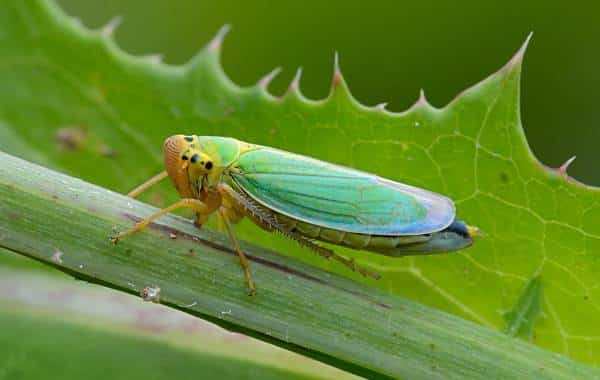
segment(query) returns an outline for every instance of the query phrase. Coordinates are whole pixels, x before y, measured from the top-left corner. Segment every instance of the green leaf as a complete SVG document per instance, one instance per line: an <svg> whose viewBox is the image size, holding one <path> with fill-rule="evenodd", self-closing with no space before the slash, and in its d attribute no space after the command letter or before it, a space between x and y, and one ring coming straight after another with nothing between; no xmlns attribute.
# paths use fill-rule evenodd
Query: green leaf
<svg viewBox="0 0 600 380"><path fill-rule="evenodd" d="M168 66L143 57L131 57L117 48L108 28L90 32L51 4L41 0L8 0L0 10L0 137L0 148L124 193L161 169L161 144L166 136L176 133L222 135L280 148L354 167L451 196L457 202L458 216L484 231L471 249L449 255L392 259L369 253L340 250L384 274L379 282L365 280L261 230L245 221L237 230L245 239L286 252L301 260L436 307L496 329L504 328L504 315L515 307L528 283L539 276L543 287L542 312L548 316L533 325L535 344L590 364L599 365L600 327L596 320L600 307L600 289L597 285L600 266L600 201L598 190L575 182L563 172L544 167L535 158L526 144L519 117L519 83L524 46L501 70L464 92L441 110L428 104L424 97L405 113L393 114L380 107L361 106L352 97L336 65L330 95L322 101L305 100L299 89L299 80L292 83L288 92L280 99L268 94L268 77L252 87L240 88L228 79L219 65L222 32L185 66ZM175 200L174 191L166 184L144 198L159 206Z"/></svg>
<svg viewBox="0 0 600 380"><path fill-rule="evenodd" d="M250 260L259 294L254 297L247 296L238 258L225 236L206 229L198 230L190 221L170 215L136 236L113 245L106 234L113 227L122 228L155 212L156 208L84 182L0 153L0 236L0 246L44 262L78 278L134 294L156 293L151 299L187 312L231 330L244 333L368 378L443 379L535 378L540 379L581 379L600 378L600 370L523 342L507 335L377 289L357 283L251 245L241 245Z"/></svg>

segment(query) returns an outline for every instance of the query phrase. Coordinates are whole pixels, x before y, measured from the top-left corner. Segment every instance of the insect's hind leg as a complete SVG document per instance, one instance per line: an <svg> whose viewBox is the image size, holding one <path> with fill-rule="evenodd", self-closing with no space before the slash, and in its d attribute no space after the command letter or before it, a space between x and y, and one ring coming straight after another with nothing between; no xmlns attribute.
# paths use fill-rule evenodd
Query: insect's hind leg
<svg viewBox="0 0 600 380"><path fill-rule="evenodd" d="M246 281L249 291L249 295L256 295L256 290L249 267L249 262L246 256L243 252L235 235L228 215L223 211L219 208L218 214L223 221L226 227L228 234L233 245L239 257L241 266L244 271Z"/></svg>
<svg viewBox="0 0 600 380"><path fill-rule="evenodd" d="M380 274L376 272L356 264L354 258L348 258L338 254L332 250L322 246L303 236L295 232L289 232L283 234L292 239L296 240L299 244L308 248L319 255L327 259L333 259L346 266L351 270L359 273L365 277L370 277L377 280L381 278Z"/></svg>
<svg viewBox="0 0 600 380"><path fill-rule="evenodd" d="M293 240L321 256L329 259L333 259L343 264L353 271L357 272L366 277L377 279L381 277L378 273L356 264L353 258L347 258L336 253L332 250L322 246L316 243L311 239L292 229L288 226L279 222L277 216L271 211L262 207L242 193L238 193L229 186L225 184L221 184L219 188L224 200L228 200L233 205L237 205L239 209L246 210L246 215L250 217L257 225L269 231L277 231L285 237Z"/></svg>

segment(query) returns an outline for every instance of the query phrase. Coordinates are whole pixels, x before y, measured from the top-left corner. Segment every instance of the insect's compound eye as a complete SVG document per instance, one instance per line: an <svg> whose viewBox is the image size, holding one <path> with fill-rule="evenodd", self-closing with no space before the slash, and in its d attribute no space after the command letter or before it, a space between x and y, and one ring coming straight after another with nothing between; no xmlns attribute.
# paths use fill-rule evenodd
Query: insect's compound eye
<svg viewBox="0 0 600 380"><path fill-rule="evenodd" d="M196 152L196 154L193 154L190 160L191 163L194 164L199 160L199 156Z"/></svg>

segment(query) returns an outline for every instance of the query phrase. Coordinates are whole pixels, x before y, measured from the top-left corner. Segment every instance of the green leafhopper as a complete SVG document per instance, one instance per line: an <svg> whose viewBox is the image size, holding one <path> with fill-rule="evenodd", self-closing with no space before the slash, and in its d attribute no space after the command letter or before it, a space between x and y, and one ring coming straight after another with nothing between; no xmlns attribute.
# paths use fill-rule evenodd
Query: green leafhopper
<svg viewBox="0 0 600 380"><path fill-rule="evenodd" d="M185 207L193 209L197 217L196 224L201 227L214 212L223 221L233 245L239 256L250 293L254 295L255 289L247 259L241 249L231 226L247 216L259 226L269 231L276 231L325 257L335 259L366 276L379 277L376 273L356 265L353 260L339 255L316 242L320 241L391 256L414 255L453 251L471 245L477 229L455 219L455 205L449 198L432 192L338 165L264 146L256 145L225 137L173 135L163 145L165 170L128 194L133 197L165 178L170 177L182 200L160 211L113 238L113 242L142 229L154 220L178 208Z"/></svg>

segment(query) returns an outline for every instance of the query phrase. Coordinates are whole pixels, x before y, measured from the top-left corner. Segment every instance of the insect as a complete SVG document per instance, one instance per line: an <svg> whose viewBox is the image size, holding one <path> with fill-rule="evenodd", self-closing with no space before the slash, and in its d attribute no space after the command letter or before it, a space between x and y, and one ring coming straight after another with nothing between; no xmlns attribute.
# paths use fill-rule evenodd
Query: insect
<svg viewBox="0 0 600 380"><path fill-rule="evenodd" d="M247 217L263 229L280 233L322 256L334 259L363 275L378 278L378 274L355 264L354 260L337 254L317 241L394 256L454 251L471 245L477 229L455 219L455 205L449 198L432 192L382 178L375 175L277 149L248 143L227 137L174 135L166 139L163 146L165 170L130 192L129 196L133 197L169 176L182 199L159 211L127 230L112 238L114 243L128 235L141 230L154 220L178 208L191 208L196 214L196 226L202 226L214 212L223 221L244 272L249 294L256 292L248 261L234 233L232 225Z"/></svg>

